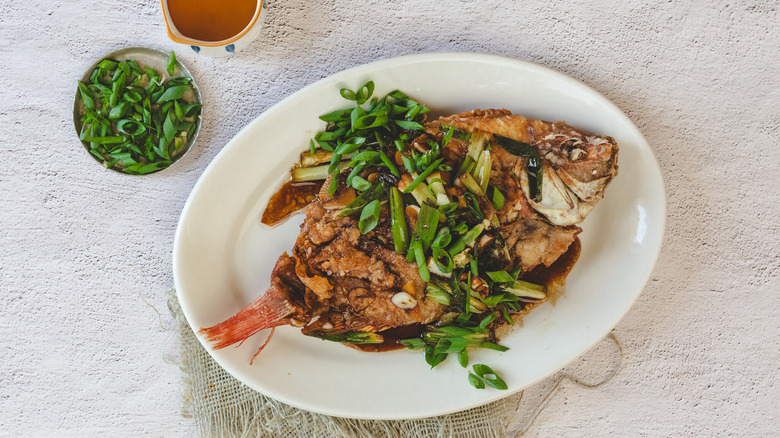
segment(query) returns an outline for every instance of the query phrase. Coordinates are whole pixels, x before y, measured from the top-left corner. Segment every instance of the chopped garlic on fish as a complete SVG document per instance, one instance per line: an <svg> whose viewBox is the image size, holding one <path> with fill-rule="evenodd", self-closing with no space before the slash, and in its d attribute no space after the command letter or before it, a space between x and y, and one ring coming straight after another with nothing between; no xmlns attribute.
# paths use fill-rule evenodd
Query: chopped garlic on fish
<svg viewBox="0 0 780 438"><path fill-rule="evenodd" d="M417 304L417 300L408 293L406 292L398 292L391 298L391 302L397 307L403 309L409 309L414 308Z"/></svg>

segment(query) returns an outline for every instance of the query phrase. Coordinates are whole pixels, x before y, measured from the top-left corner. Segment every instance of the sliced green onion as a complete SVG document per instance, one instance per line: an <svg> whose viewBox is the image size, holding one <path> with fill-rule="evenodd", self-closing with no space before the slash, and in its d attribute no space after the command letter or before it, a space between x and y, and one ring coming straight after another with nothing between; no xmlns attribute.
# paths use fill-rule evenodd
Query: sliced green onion
<svg viewBox="0 0 780 438"><path fill-rule="evenodd" d="M422 335L422 339L429 345L437 345L441 339L450 338L459 338L465 340L466 346L476 347L491 339L492 335L489 331L472 328L460 327L456 325L447 325L440 327L434 327L429 325L424 328Z"/></svg>
<svg viewBox="0 0 780 438"><path fill-rule="evenodd" d="M507 385L501 377L494 371L488 366L483 364L475 364L473 367L474 372L478 378L482 380L486 384L500 390L505 390L508 388Z"/></svg>
<svg viewBox="0 0 780 438"><path fill-rule="evenodd" d="M464 351L467 347L469 342L465 339L460 337L444 337L439 340L434 347L435 352L444 354L457 353Z"/></svg>
<svg viewBox="0 0 780 438"><path fill-rule="evenodd" d="M494 186L489 186L488 191L487 189L486 194L490 200L492 204L497 211L503 209L505 202L505 198L501 192Z"/></svg>
<svg viewBox="0 0 780 438"><path fill-rule="evenodd" d="M430 174L427 178L428 186L432 193L436 198L436 203L440 206L446 205L450 203L450 199L447 194L441 176L440 172L436 171Z"/></svg>
<svg viewBox="0 0 780 438"><path fill-rule="evenodd" d="M322 166L308 167L296 167L291 170L293 182L301 182L321 180L326 179L329 175L328 169L330 165L320 165ZM340 171L346 168L348 163L346 161L339 164L339 171Z"/></svg>
<svg viewBox="0 0 780 438"><path fill-rule="evenodd" d="M464 368L468 367L469 359L468 354L468 350L464 349L458 353L458 361L460 365Z"/></svg>
<svg viewBox="0 0 780 438"><path fill-rule="evenodd" d="M506 291L523 299L534 301L540 301L546 299L545 286L532 283L521 280L517 280L510 286L505 287Z"/></svg>
<svg viewBox="0 0 780 438"><path fill-rule="evenodd" d="M498 351L504 352L509 350L509 347L503 346L489 341L483 343L478 347L482 348L486 348Z"/></svg>
<svg viewBox="0 0 780 438"><path fill-rule="evenodd" d="M402 345L407 348L412 349L421 349L426 347L428 345L420 338L411 338L407 339L404 339L397 341Z"/></svg>
<svg viewBox="0 0 780 438"><path fill-rule="evenodd" d="M346 100L354 101L356 97L355 92L351 90L346 88L342 88L341 90L340 88L340 95Z"/></svg>
<svg viewBox="0 0 780 438"><path fill-rule="evenodd" d="M477 251L475 248L475 257L470 258L470 270L471 274L475 277L479 276L478 268L477 264L477 260L476 255Z"/></svg>
<svg viewBox="0 0 780 438"><path fill-rule="evenodd" d="M421 206L412 236L412 242L421 242L423 251L427 252L436 234L440 215L438 209L429 205L425 204Z"/></svg>
<svg viewBox="0 0 780 438"><path fill-rule="evenodd" d="M307 151L301 154L299 163L303 167L310 167L326 163L330 163L334 154L333 152L320 149L316 149L314 153ZM353 155L350 153L346 154L342 154L341 159L346 160L350 159ZM312 144L314 141L312 138Z"/></svg>
<svg viewBox="0 0 780 438"><path fill-rule="evenodd" d="M356 344L375 344L384 342L383 336L377 333L371 332L361 332L349 331L351 332L337 333L307 333L307 335L330 341L343 343Z"/></svg>
<svg viewBox="0 0 780 438"><path fill-rule="evenodd" d="M506 293L499 293L495 294L492 294L482 300L484 304L489 307L496 307L500 303L506 301L517 301L520 299L512 294Z"/></svg>
<svg viewBox="0 0 780 438"><path fill-rule="evenodd" d="M354 178L358 176L361 171L362 171L366 164L365 162L361 162L355 165L354 165L352 169L347 177L346 182L348 186L352 186L352 182ZM352 165L352 163L349 164Z"/></svg>
<svg viewBox="0 0 780 438"><path fill-rule="evenodd" d="M537 157L531 157L528 162L527 171L529 186L529 194L532 200L536 202L541 202L542 198L543 169L541 164L541 160Z"/></svg>
<svg viewBox="0 0 780 438"><path fill-rule="evenodd" d="M371 183L359 176L358 175L354 175L351 180L347 183L352 187L361 192L368 190L371 187Z"/></svg>
<svg viewBox="0 0 780 438"><path fill-rule="evenodd" d="M387 114L379 112L381 113L372 113L368 114L358 117L352 125L353 130L358 130L374 128L386 125L389 119Z"/></svg>
<svg viewBox="0 0 780 438"><path fill-rule="evenodd" d="M496 135L494 138L499 145L513 155L525 157L529 158L526 168L529 181L530 196L536 202L541 202L542 184L543 177L542 170L541 161L537 152L530 144L509 138Z"/></svg>
<svg viewBox="0 0 780 438"><path fill-rule="evenodd" d="M416 172L416 167L413 160L409 157L402 155L401 157L404 167L410 174Z"/></svg>
<svg viewBox="0 0 780 438"><path fill-rule="evenodd" d="M497 144L513 155L527 157L538 156L537 152L533 148L530 144L503 136L498 135L494 135Z"/></svg>
<svg viewBox="0 0 780 438"><path fill-rule="evenodd" d="M445 248L451 243L452 235L448 227L441 227L438 231L434 240L431 244L432 248Z"/></svg>
<svg viewBox="0 0 780 438"><path fill-rule="evenodd" d="M159 103L176 100L182 97L189 87L188 85L180 85L174 86L169 88L161 95L157 101Z"/></svg>
<svg viewBox="0 0 780 438"><path fill-rule="evenodd" d="M488 140L489 134L481 132L477 132L472 134L469 141L468 154L469 157L476 162L479 158L479 156L484 149L485 144Z"/></svg>
<svg viewBox="0 0 780 438"><path fill-rule="evenodd" d="M385 193L384 185L379 182L375 182L370 188L348 203L340 213L339 211L339 216L343 217L362 212L363 208L370 203L383 197Z"/></svg>
<svg viewBox="0 0 780 438"><path fill-rule="evenodd" d="M469 382L474 388L479 389L484 389L485 385L484 381L474 374L470 373L469 372L468 377Z"/></svg>
<svg viewBox="0 0 780 438"><path fill-rule="evenodd" d="M447 354L438 353L434 351L434 346L428 345L425 349L425 357L426 361L432 368L442 362L447 358Z"/></svg>
<svg viewBox="0 0 780 438"><path fill-rule="evenodd" d="M373 81L368 81L359 88L355 94L355 100L358 105L361 105L367 101L373 94L374 89L375 85Z"/></svg>
<svg viewBox="0 0 780 438"><path fill-rule="evenodd" d="M167 68L167 72L169 76L173 76L176 64L176 58L173 49L170 53Z"/></svg>
<svg viewBox="0 0 780 438"><path fill-rule="evenodd" d="M469 156L466 156L463 161L457 173L456 172L457 175L466 174L471 172L475 166L476 162Z"/></svg>
<svg viewBox="0 0 780 438"><path fill-rule="evenodd" d="M476 333L474 329L462 327L454 325L449 325L447 326L439 327L438 331L447 335L452 336L461 337L471 335Z"/></svg>
<svg viewBox="0 0 780 438"><path fill-rule="evenodd" d="M422 183L437 167L444 160L441 158L436 161L429 166L418 176L404 189L404 193L409 193L413 191L415 187Z"/></svg>
<svg viewBox="0 0 780 438"><path fill-rule="evenodd" d="M405 207L402 195L400 191L397 187L392 187L390 193L391 225L394 243L395 253L406 254L409 243L410 237L405 215Z"/></svg>
<svg viewBox="0 0 780 438"><path fill-rule="evenodd" d="M492 281L499 283L507 283L514 282L515 278L504 270L500 271L489 271L485 273L490 277Z"/></svg>
<svg viewBox="0 0 780 438"><path fill-rule="evenodd" d="M333 122L341 120L347 120L352 109L344 109L342 110L337 110L330 113L325 114L319 117L320 120L327 122Z"/></svg>
<svg viewBox="0 0 780 438"><path fill-rule="evenodd" d="M436 204L436 199L431 193L426 183L420 183L410 192L420 206L428 204ZM404 183L409 184L412 182L412 176L409 174L404 174L401 178Z"/></svg>
<svg viewBox="0 0 780 438"><path fill-rule="evenodd" d="M399 120L395 120L395 123L400 127L406 130L420 131L424 130L424 127L419 123L411 121Z"/></svg>
<svg viewBox="0 0 780 438"><path fill-rule="evenodd" d="M483 193L485 193L487 189L490 177L492 163L493 161L489 150L484 150L480 155L480 157L472 173L480 187Z"/></svg>
<svg viewBox="0 0 780 438"><path fill-rule="evenodd" d="M422 279L427 282L430 278L430 273L427 266L427 259L424 255L429 249L435 235L438 224L439 216L439 210L427 204L422 204L414 230L412 234L409 253L407 257L407 261L415 260Z"/></svg>
<svg viewBox="0 0 780 438"><path fill-rule="evenodd" d="M396 167L385 153L381 151L377 151L379 152L379 156L381 160L394 176L399 177L400 177L400 173L397 169Z"/></svg>
<svg viewBox="0 0 780 438"><path fill-rule="evenodd" d="M441 128L445 128L446 132L441 144L442 144L442 147L446 147L453 136L455 131L455 128L451 126L447 125L441 125Z"/></svg>
<svg viewBox="0 0 780 438"><path fill-rule="evenodd" d="M458 139L462 141L469 141L471 137L471 133L460 129L458 129L451 125L441 124L440 127L441 132L441 128L445 128L448 132L446 133L452 132L452 138Z"/></svg>
<svg viewBox="0 0 780 438"><path fill-rule="evenodd" d="M117 130L123 134L132 135L138 135L142 134L146 132L146 127L141 123L135 120L131 119L122 119L117 122Z"/></svg>
<svg viewBox="0 0 780 438"><path fill-rule="evenodd" d="M484 329L496 319L497 315L494 311L493 313L490 313L487 317L483 318L480 322L478 327L481 329Z"/></svg>
<svg viewBox="0 0 780 438"><path fill-rule="evenodd" d="M477 238L484 230L484 226L480 223L475 226L462 236L453 244L448 248L448 252L454 257L461 252L468 246L472 245Z"/></svg>
<svg viewBox="0 0 780 438"><path fill-rule="evenodd" d="M484 313L487 309L487 306L478 298L473 295L469 297L469 311L478 314Z"/></svg>
<svg viewBox="0 0 780 438"><path fill-rule="evenodd" d="M439 247L433 247L432 250L432 259L439 271L444 274L448 274L452 272L454 265L453 259L447 251Z"/></svg>
<svg viewBox="0 0 780 438"><path fill-rule="evenodd" d="M452 297L445 289L435 283L429 282L426 291L426 297L432 301L445 305L449 305Z"/></svg>
<svg viewBox="0 0 780 438"><path fill-rule="evenodd" d="M509 310L506 305L501 305L500 308L501 313L503 318L507 321L508 324L513 325L514 323L513 319L511 317Z"/></svg>
<svg viewBox="0 0 780 438"><path fill-rule="evenodd" d="M480 186L478 182L473 178L471 174L467 173L462 173L458 178L465 187L471 192L477 195L481 196L485 195Z"/></svg>
<svg viewBox="0 0 780 438"><path fill-rule="evenodd" d="M475 219L483 222L486 218L485 214L481 210L479 203L475 195L471 193L467 192L463 195L464 202L469 212ZM493 217L496 218L495 214Z"/></svg>
<svg viewBox="0 0 780 438"><path fill-rule="evenodd" d="M381 210L381 204L379 200L375 199L366 205L362 210L358 226L361 234L365 234L371 231L377 226L380 212Z"/></svg>
<svg viewBox="0 0 780 438"><path fill-rule="evenodd" d="M102 137L88 137L84 138L84 141L99 144L117 144L122 143L126 140L124 136L104 136Z"/></svg>
<svg viewBox="0 0 780 438"><path fill-rule="evenodd" d="M87 110L94 110L95 108L94 97L92 93L84 83L78 80L78 86L82 100Z"/></svg>
<svg viewBox="0 0 780 438"><path fill-rule="evenodd" d="M420 276L423 281L428 282L430 279L430 273L427 267L422 242L418 241L413 241L411 244L411 250L417 265Z"/></svg>

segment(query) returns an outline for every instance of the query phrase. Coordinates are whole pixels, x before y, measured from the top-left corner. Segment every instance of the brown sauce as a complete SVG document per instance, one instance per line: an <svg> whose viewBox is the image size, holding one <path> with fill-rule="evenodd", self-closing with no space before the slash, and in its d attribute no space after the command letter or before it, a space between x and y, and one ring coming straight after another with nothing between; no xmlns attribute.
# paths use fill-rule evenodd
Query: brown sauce
<svg viewBox="0 0 780 438"><path fill-rule="evenodd" d="M383 352L397 350L405 348L404 346L399 343L400 340L412 338L419 338L421 335L423 326L419 324L414 325L398 327L379 332L384 337L384 342L376 344L350 344L348 345L364 352Z"/></svg>
<svg viewBox="0 0 780 438"><path fill-rule="evenodd" d="M530 271L520 276L523 280L538 284L544 284L547 288L548 299L554 303L556 299L563 294L565 285L566 278L578 259L581 251L581 243L577 237L564 254L548 267L543 265L538 266Z"/></svg>
<svg viewBox="0 0 780 438"><path fill-rule="evenodd" d="M320 190L321 183L295 183L288 181L277 192L273 194L266 207L262 215L261 223L271 226L278 224L295 212L307 206L316 196Z"/></svg>
<svg viewBox="0 0 780 438"><path fill-rule="evenodd" d="M257 8L258 0L232 0L228 1L216 0L168 0L168 10L172 21L178 31L185 37L210 42L226 40L239 34L251 22Z"/></svg>

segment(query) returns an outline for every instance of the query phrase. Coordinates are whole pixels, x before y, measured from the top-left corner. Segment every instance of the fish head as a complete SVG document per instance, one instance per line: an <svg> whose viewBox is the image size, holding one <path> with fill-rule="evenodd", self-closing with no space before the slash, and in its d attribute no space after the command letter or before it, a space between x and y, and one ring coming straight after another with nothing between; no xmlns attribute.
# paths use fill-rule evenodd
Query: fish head
<svg viewBox="0 0 780 438"><path fill-rule="evenodd" d="M549 163L563 183L581 200L587 202L596 202L602 198L605 190L611 180L617 175L618 169L617 165L618 145L612 137L589 135L572 131L567 135L555 134L542 158Z"/></svg>
<svg viewBox="0 0 780 438"><path fill-rule="evenodd" d="M553 127L553 133L547 136L541 144L535 145L541 159L541 170L542 180L540 196L531 197L528 178L525 171L520 173L521 186L533 209L543 215L553 224L564 226L572 225L582 222L603 196L607 186L617 174L617 164L618 144L610 137L590 135L572 130L556 129L557 122Z"/></svg>

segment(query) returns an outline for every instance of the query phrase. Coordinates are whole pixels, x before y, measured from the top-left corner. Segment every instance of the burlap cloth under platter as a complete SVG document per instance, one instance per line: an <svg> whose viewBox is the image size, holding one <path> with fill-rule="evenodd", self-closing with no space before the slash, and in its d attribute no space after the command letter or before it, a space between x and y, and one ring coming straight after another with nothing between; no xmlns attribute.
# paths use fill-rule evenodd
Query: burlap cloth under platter
<svg viewBox="0 0 780 438"><path fill-rule="evenodd" d="M174 290L168 291L168 307L177 322L177 330L179 337L179 365L183 373L183 403L182 414L194 419L198 437L300 437L304 438L323 437L386 437L390 438L431 437L501 438L507 437L507 428L511 416L516 413L522 394L516 394L483 406L443 416L412 420L353 420L318 414L295 408L267 397L249 388L230 375L215 362L196 338L182 312ZM544 406L549 397L558 389L562 380L567 379L582 387L591 388L604 384L617 374L619 364L607 378L596 384L585 384L567 376L554 378L555 384L539 402L535 402L528 416L531 422Z"/></svg>

